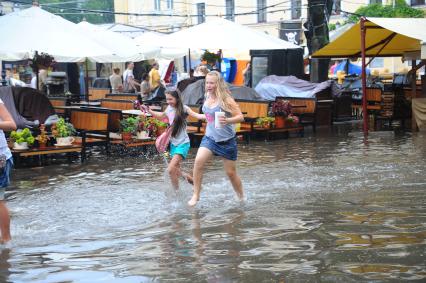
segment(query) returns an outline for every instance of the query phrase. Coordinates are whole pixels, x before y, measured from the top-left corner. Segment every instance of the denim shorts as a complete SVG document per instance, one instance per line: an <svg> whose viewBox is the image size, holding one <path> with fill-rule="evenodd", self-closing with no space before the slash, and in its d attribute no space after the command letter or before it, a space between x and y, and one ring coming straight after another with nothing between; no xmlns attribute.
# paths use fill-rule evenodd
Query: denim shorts
<svg viewBox="0 0 426 283"><path fill-rule="evenodd" d="M215 156L220 156L228 160L236 161L238 152L237 146L236 137L234 137L226 141L220 142L215 142L212 138L205 136L204 136L201 142L200 147L204 147L212 151Z"/></svg>
<svg viewBox="0 0 426 283"><path fill-rule="evenodd" d="M187 156L190 148L190 142L182 144L176 146L171 143L170 144L170 157L173 158L173 156L177 154L181 155L183 159L186 159Z"/></svg>
<svg viewBox="0 0 426 283"><path fill-rule="evenodd" d="M4 200L5 190L5 189L10 183L10 173L13 166L13 158L9 158L6 162L6 164L4 168L0 169L0 200Z"/></svg>

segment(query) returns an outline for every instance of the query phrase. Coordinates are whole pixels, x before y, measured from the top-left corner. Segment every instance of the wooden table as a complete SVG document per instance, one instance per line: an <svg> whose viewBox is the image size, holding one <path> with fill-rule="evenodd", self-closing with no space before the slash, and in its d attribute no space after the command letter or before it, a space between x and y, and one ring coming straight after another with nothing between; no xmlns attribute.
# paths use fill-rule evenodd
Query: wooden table
<svg viewBox="0 0 426 283"><path fill-rule="evenodd" d="M303 136L304 128L305 127L297 125L295 126L288 127L282 128L265 128L257 127L253 128L253 131L256 133L264 133L266 136L266 140L270 140L270 134L273 133L284 133L288 134L291 132L296 132Z"/></svg>
<svg viewBox="0 0 426 283"><path fill-rule="evenodd" d="M85 152L84 147L80 144L74 144L67 146L49 146L43 149L37 148L30 148L25 150L21 150L11 149L12 154L15 159L17 167L19 167L20 163L22 157L39 156L49 155L54 154L59 154L66 153L64 154L73 153L79 153L83 163L85 159ZM41 159L39 163L41 166Z"/></svg>
<svg viewBox="0 0 426 283"><path fill-rule="evenodd" d="M115 139L117 140L111 140L111 144L115 145L119 145L125 147L125 148L144 147L155 145L155 140L151 139L152 140L141 140L133 139L133 140L129 142L125 142L122 140Z"/></svg>

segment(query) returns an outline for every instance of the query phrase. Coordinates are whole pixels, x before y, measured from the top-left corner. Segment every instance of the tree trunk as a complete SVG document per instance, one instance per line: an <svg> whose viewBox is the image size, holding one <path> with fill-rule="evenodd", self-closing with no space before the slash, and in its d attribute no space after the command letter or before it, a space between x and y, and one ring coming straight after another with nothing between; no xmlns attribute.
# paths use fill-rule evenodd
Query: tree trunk
<svg viewBox="0 0 426 283"><path fill-rule="evenodd" d="M304 26L307 30L305 33L307 39L307 43L310 55L324 46L329 43L328 28L328 20L331 13L333 2L332 0L308 0L308 19ZM329 59L311 59L310 66L310 78L311 82L321 82L328 79L328 75Z"/></svg>

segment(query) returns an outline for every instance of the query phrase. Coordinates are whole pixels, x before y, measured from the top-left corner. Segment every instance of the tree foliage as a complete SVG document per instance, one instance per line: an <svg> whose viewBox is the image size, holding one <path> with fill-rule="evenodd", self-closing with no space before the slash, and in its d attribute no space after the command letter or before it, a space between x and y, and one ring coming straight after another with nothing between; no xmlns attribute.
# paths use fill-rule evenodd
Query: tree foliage
<svg viewBox="0 0 426 283"><path fill-rule="evenodd" d="M74 1L52 0L40 0L40 4L43 8L52 13L58 14L64 18L75 23L81 22L85 18L89 22L94 24L105 23L110 23L114 22L114 15L106 13L100 13L80 12L76 10L68 10L71 9L84 9L106 11L114 11L114 7L113 0L78 0Z"/></svg>
<svg viewBox="0 0 426 283"><path fill-rule="evenodd" d="M395 4L395 9L390 5L372 4L358 8L355 13L356 14L368 17L377 17L398 18L421 18L425 16L425 14L423 10L412 8L406 4L404 0L397 0ZM349 19L350 22L357 22L360 17L355 15L351 15Z"/></svg>

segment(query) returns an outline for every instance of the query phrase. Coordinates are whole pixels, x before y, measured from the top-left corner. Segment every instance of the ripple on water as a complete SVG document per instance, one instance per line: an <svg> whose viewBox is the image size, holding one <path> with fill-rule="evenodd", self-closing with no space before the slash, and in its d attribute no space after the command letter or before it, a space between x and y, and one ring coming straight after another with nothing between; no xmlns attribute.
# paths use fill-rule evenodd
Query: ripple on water
<svg viewBox="0 0 426 283"><path fill-rule="evenodd" d="M234 200L232 188L223 171L221 159L214 159L206 168L202 198L197 208L189 210L185 204L192 192L189 185L182 183L180 191L176 193L164 177L165 164L161 158L140 156L105 158L92 156L86 164L77 163L33 169L15 170L8 203L12 214L13 243L0 253L0 278L14 282L145 282L162 281L185 282L316 282L425 280L426 272L424 265L426 229L425 178L423 173L426 163L425 137L421 133L417 135L397 135L386 133L376 133L366 140L360 135L339 130L336 135L320 134L304 138L294 138L269 142L255 142L239 148L239 170L246 191L247 201L242 204ZM183 164L185 170L190 170L196 150L191 150L190 156Z"/></svg>

